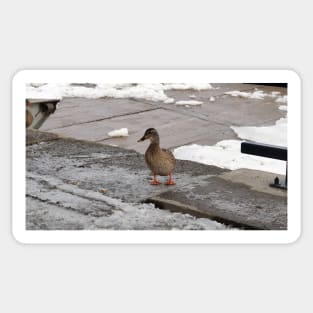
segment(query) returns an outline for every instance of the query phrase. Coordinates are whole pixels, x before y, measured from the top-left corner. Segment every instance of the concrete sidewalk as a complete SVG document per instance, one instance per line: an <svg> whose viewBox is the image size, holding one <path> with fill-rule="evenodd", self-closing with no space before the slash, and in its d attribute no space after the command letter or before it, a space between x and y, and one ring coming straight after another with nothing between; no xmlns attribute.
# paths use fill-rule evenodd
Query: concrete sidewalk
<svg viewBox="0 0 313 313"><path fill-rule="evenodd" d="M222 229L226 228L211 220L235 227L250 229L269 229L282 230L287 228L287 201L286 192L268 187L268 182L273 180L273 174L249 170L230 171L187 161L177 161L177 168L175 174L176 186L152 186L148 183L151 177L141 154L135 151L92 142L66 138L58 138L55 134L43 133L36 131L27 131L27 178L27 189L26 194L27 206L26 229L187 229ZM171 213L167 210L188 214L198 217L190 219L189 215ZM158 210L151 203L164 210ZM50 121L49 126L55 121Z"/></svg>
<svg viewBox="0 0 313 313"><path fill-rule="evenodd" d="M202 91L186 90L168 90L165 94L178 100L199 100L204 103L200 106L189 107L144 100L103 98L99 99L71 98L66 98L61 101L56 112L46 121L40 130L52 132L59 135L106 144L111 144L126 148L135 150L141 153L145 152L145 146L136 142L147 128L155 127L160 133L162 147L172 149L176 147L193 143L209 145L213 145L219 141L226 139L238 139L230 126L247 126L272 125L280 118L285 116L285 112L278 109L279 105L274 98L267 97L262 100L251 99L229 96L224 93L232 90L253 91L256 87L267 93L278 90L283 96L287 92L286 88L253 85L247 84L212 84L216 89ZM128 128L130 136L121 138L109 138L108 132L115 129L124 128ZM213 95L216 101L209 101Z"/></svg>

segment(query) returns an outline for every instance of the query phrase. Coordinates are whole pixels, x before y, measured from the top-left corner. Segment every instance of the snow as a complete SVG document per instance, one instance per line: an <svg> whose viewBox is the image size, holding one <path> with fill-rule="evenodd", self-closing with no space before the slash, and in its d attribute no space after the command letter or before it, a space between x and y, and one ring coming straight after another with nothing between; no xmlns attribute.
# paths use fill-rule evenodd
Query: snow
<svg viewBox="0 0 313 313"><path fill-rule="evenodd" d="M239 138L247 140L254 141L262 143L275 145L282 146L287 146L287 118L282 118L276 121L275 125L269 126L253 127L255 126L241 127L237 127L233 126L231 127L237 134Z"/></svg>
<svg viewBox="0 0 313 313"><path fill-rule="evenodd" d="M176 101L175 104L176 105L194 106L197 106L203 104L203 102L202 101L194 100L179 100L181 101Z"/></svg>
<svg viewBox="0 0 313 313"><path fill-rule="evenodd" d="M188 214L176 213L156 208L153 204L137 203L131 203L125 202L119 199L112 198L96 191L83 189L75 185L69 184L58 178L48 175L39 175L28 171L27 176L29 178L28 187L28 194L52 204L59 205L66 207L72 207L74 202L78 207L78 203L83 204L82 207L89 207L95 200L99 203L103 203L103 207L114 207L109 214L100 214L100 217L96 217L98 214L94 214L92 221L89 219L85 221L86 214L81 214L81 218L77 220L87 229L104 229L127 230L149 229L150 230L162 230L166 229L171 230L235 230L220 223L211 220L207 218L197 218ZM49 186L48 190L43 193L40 189L39 182ZM55 216L55 206L49 212L50 215ZM44 219L49 208L48 206L42 213ZM100 209L93 208L95 211Z"/></svg>
<svg viewBox="0 0 313 313"><path fill-rule="evenodd" d="M253 169L285 175L285 162L283 161L243 154L241 152L241 146L242 140L223 140L212 146L203 146L194 144L180 147L174 150L174 154L177 159L188 160L232 170L243 168ZM281 146L287 146L287 117L278 120L274 125L257 127L253 126L243 127L231 127L241 139ZM282 106L278 108L282 110L287 110L287 106Z"/></svg>
<svg viewBox="0 0 313 313"><path fill-rule="evenodd" d="M173 98L169 98L163 101L165 104L170 104L175 102L175 99Z"/></svg>
<svg viewBox="0 0 313 313"><path fill-rule="evenodd" d="M48 83L49 84L41 84L31 83L26 85L26 97L36 99L40 98L45 99L61 99L64 97L75 97L92 98L92 99L105 97L120 98L124 98L143 99L156 102L160 101L166 103L173 103L174 99L167 96L164 91L169 90L201 90L214 89L209 83L203 84L193 84L185 83L175 84L171 83L137 84L97 84L96 87L89 87L80 85Z"/></svg>
<svg viewBox="0 0 313 313"><path fill-rule="evenodd" d="M277 97L276 102L287 103L287 95L281 96L279 91L273 91L270 93L266 93L262 90L257 89L259 88L254 88L256 89L252 92L245 92L236 90L232 91L229 91L224 93L225 95L229 95L235 97L239 97L253 99L262 100L266 97L275 98Z"/></svg>
<svg viewBox="0 0 313 313"><path fill-rule="evenodd" d="M256 90L253 92L245 92L234 90L236 91L232 91L226 92L223 94L229 95L235 97L240 97L244 98L257 99L262 100L267 94L263 92L265 91L260 90Z"/></svg>
<svg viewBox="0 0 313 313"><path fill-rule="evenodd" d="M164 90L168 90L172 89L173 90L197 90L195 91L214 89L214 88L211 84L207 83L178 83L165 83L167 84L163 84L164 88Z"/></svg>
<svg viewBox="0 0 313 313"><path fill-rule="evenodd" d="M165 90L205 90L214 89L209 83L201 84L177 83L132 84L128 83L122 84L98 84L94 87L89 87L80 85L62 84L39 84L33 83L26 86L27 98L51 98L74 97L97 98L105 97L142 99L155 102L160 101L168 104L183 105L187 108L193 106L202 105L202 101L195 100L193 94L189 95L190 100L182 100L176 101L165 94ZM270 159L260 160L260 158L247 155L241 155L239 146L242 140L233 141L229 140L217 143L215 146L189 146L181 147L175 150L177 158L185 159L232 169L244 167L249 168L261 169L265 171L280 172L282 167L276 162L282 162ZM287 118L282 118L275 123L275 125L258 127L253 126L239 127L232 126L231 128L235 131L240 139L282 146L287 146ZM267 93L257 88L250 92L245 92L237 90L225 92L225 95L253 99L263 99L266 97L276 98L276 103L287 103L287 95L281 96L280 92L274 91ZM110 132L108 136L128 136L128 130L122 129ZM281 105L278 109L287 111L287 105ZM211 96L208 101L212 102L215 101L215 97ZM211 158L210 154L211 152L217 156Z"/></svg>
<svg viewBox="0 0 313 313"><path fill-rule="evenodd" d="M128 129L126 128L122 128L120 129L114 130L109 132L108 135L111 137L127 137L128 135Z"/></svg>
<svg viewBox="0 0 313 313"><path fill-rule="evenodd" d="M287 103L287 95L283 95L285 96L278 97L276 100L276 102L281 103Z"/></svg>
<svg viewBox="0 0 313 313"><path fill-rule="evenodd" d="M151 204L129 204L120 202L115 204L115 207L123 209L121 210L117 210L111 215L97 219L95 224L98 228L126 230L133 229L154 229L185 230L224 230L228 228L224 225L219 223L205 218L196 218L188 214L176 213L158 209Z"/></svg>
<svg viewBox="0 0 313 313"><path fill-rule="evenodd" d="M240 152L242 140L223 140L212 146L203 146L195 144L181 147L174 150L175 159L188 160L205 164L233 170L244 168L252 169L280 174L285 174L285 162L283 161L243 154Z"/></svg>
<svg viewBox="0 0 313 313"><path fill-rule="evenodd" d="M275 97L281 94L280 93L279 91L272 91L271 93L272 97Z"/></svg>

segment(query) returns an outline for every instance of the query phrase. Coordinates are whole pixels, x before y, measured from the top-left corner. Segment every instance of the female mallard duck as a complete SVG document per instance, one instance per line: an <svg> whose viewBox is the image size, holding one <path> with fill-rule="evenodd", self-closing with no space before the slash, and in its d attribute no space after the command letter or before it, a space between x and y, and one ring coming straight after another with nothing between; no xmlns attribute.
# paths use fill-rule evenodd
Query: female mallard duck
<svg viewBox="0 0 313 313"><path fill-rule="evenodd" d="M164 176L169 176L169 180L165 183L168 185L175 185L173 178L173 171L175 167L176 161L171 151L160 148L160 141L158 132L153 128L148 128L145 132L142 138L137 141L141 142L149 138L151 142L145 153L145 159L147 164L151 170L153 174L154 178L151 184L156 185L161 184L157 179L157 175Z"/></svg>

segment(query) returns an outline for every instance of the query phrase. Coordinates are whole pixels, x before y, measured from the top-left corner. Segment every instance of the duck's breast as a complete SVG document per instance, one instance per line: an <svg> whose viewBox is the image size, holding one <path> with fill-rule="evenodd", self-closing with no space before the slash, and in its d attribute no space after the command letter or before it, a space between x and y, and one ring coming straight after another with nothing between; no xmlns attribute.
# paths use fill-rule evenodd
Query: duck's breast
<svg viewBox="0 0 313 313"><path fill-rule="evenodd" d="M174 170L176 161L173 155L170 151L163 150L159 148L160 149L154 149L149 147L146 152L145 155L145 159L147 164L153 173L158 175L165 176L170 174Z"/></svg>

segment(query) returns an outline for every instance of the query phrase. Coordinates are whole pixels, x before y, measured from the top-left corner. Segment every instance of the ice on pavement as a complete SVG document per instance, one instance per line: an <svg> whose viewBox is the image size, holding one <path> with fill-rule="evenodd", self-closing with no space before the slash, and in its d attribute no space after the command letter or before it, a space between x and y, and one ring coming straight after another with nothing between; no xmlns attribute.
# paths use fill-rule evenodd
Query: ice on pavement
<svg viewBox="0 0 313 313"><path fill-rule="evenodd" d="M95 223L98 228L126 230L132 229L165 230L224 230L228 228L224 225L206 218L196 218L188 214L177 213L159 209L154 207L152 204L130 204L120 203L124 210L116 210L112 215L97 219Z"/></svg>
<svg viewBox="0 0 313 313"><path fill-rule="evenodd" d="M28 194L54 205L68 205L78 202L82 207L84 203L89 211L90 201L97 201L100 213L103 212L99 203L112 208L110 214L99 214L99 217L94 217L92 226L90 219L85 227L91 229L136 230L142 229L155 230L223 230L230 228L222 224L206 218L197 218L187 214L179 213L175 213L165 210L161 210L157 208L152 204L146 203L129 203L109 197L98 192L90 190L82 189L75 185L65 183L60 179L46 175L40 175L28 172L27 177L33 181L39 181L49 187L51 191L41 192L38 186L28 183ZM82 217L79 221L84 227L85 215L82 211ZM44 218L47 210L42 212ZM48 214L53 215L53 210Z"/></svg>
<svg viewBox="0 0 313 313"><path fill-rule="evenodd" d="M189 84L191 83L159 83L149 84L145 83L131 84L98 84L94 87L90 87L79 85L55 83L40 84L33 83L26 85L26 97L34 99L42 98L43 99L61 99L64 97L70 97L99 98L105 97L143 99L150 101L160 101L166 103L173 103L174 99L167 96L164 91L169 90L201 90L214 89L209 83Z"/></svg>
<svg viewBox="0 0 313 313"><path fill-rule="evenodd" d="M127 137L128 135L128 129L126 128L120 128L122 129L113 130L108 133L108 136L113 137Z"/></svg>

